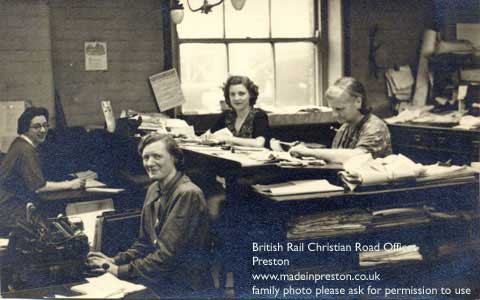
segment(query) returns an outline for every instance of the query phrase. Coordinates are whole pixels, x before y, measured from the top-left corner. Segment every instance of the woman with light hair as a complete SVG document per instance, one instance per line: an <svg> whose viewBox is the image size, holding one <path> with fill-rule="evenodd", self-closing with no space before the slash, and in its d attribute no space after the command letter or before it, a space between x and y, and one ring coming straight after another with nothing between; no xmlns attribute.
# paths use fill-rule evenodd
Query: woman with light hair
<svg viewBox="0 0 480 300"><path fill-rule="evenodd" d="M290 153L295 156L313 156L331 162L341 163L357 155L367 153L371 153L374 158L380 157L384 157L392 153L390 133L386 124L383 120L371 113L368 104L365 88L359 81L351 77L342 77L335 82L326 92L326 98L330 107L332 108L334 116L342 125L335 135L331 149L311 149L302 144L296 146L290 149Z"/></svg>

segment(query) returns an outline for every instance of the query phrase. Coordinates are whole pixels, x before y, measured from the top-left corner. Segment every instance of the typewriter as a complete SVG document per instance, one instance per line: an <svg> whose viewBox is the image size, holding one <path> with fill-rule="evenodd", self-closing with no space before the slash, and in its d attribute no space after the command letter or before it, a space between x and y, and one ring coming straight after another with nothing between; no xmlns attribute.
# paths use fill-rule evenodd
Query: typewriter
<svg viewBox="0 0 480 300"><path fill-rule="evenodd" d="M2 258L1 269L1 292L34 288L51 285L72 282L80 278L87 268L86 263L89 250L88 239L81 229L81 224L76 225L69 221L67 217L61 216L54 218L43 218L35 213L35 205L28 203L26 209L26 221L18 221L15 227L9 236L9 242L6 253Z"/></svg>

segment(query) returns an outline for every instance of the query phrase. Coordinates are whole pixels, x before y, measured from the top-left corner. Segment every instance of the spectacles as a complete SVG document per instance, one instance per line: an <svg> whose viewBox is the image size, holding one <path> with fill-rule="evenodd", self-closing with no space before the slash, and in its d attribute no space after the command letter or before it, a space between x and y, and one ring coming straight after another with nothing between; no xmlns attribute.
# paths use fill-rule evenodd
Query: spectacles
<svg viewBox="0 0 480 300"><path fill-rule="evenodd" d="M45 123L41 124L35 124L29 127L36 130L41 130L39 129L43 128L47 130L49 129L49 125L48 123Z"/></svg>

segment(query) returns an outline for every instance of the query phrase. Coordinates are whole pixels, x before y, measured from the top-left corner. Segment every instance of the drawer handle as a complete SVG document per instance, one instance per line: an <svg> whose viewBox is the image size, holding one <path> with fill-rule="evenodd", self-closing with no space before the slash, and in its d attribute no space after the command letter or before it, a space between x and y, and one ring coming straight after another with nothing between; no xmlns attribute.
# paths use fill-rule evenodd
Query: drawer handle
<svg viewBox="0 0 480 300"><path fill-rule="evenodd" d="M414 135L414 138L415 142L418 142L416 143L421 142L422 139L420 135Z"/></svg>

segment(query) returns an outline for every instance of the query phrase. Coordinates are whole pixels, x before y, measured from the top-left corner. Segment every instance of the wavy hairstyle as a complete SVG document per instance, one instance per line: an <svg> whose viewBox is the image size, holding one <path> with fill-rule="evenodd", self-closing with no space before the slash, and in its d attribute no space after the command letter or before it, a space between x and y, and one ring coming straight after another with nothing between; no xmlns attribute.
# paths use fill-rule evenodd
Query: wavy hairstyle
<svg viewBox="0 0 480 300"><path fill-rule="evenodd" d="M231 103L229 93L230 86L235 85L241 84L245 86L249 93L250 98L249 99L249 105L251 106L255 105L256 102L259 94L258 87L251 79L246 76L240 76L234 75L236 76L230 76L224 84L223 87L223 91L225 99L227 105L231 107Z"/></svg>

